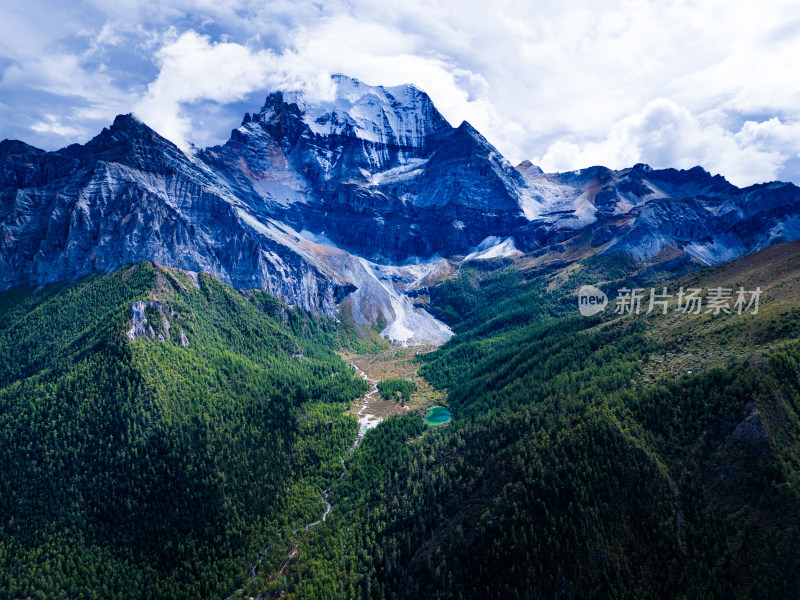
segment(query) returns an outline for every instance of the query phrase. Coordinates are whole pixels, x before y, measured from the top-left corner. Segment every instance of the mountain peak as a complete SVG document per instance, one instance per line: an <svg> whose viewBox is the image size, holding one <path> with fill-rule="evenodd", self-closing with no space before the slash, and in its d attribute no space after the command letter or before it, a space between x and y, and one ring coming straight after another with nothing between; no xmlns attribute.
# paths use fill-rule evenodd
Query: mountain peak
<svg viewBox="0 0 800 600"><path fill-rule="evenodd" d="M122 138L147 136L148 137L161 137L157 133L131 113L126 114L120 114L116 116L112 124L101 132L97 137L106 136L110 136L116 140Z"/></svg>
<svg viewBox="0 0 800 600"><path fill-rule="evenodd" d="M66 156L78 157L87 165L99 160L107 163L114 162L130 166L145 172L164 170L167 163L174 165L187 161L185 154L173 143L162 136L131 114L121 114L116 117L111 125L105 128L96 136L84 144L73 144L60 151Z"/></svg>
<svg viewBox="0 0 800 600"><path fill-rule="evenodd" d="M31 154L45 154L45 151L18 140L5 139L0 142L0 156L21 156Z"/></svg>
<svg viewBox="0 0 800 600"><path fill-rule="evenodd" d="M534 164L529 160L524 160L516 166L516 170L524 175L531 176L543 175L544 173L540 166Z"/></svg>
<svg viewBox="0 0 800 600"><path fill-rule="evenodd" d="M283 115L285 111L279 110L279 103L296 106L302 121L312 134L324 137L335 135L359 138L368 142L405 147L418 148L429 145L432 139L449 132L452 128L435 107L429 96L415 86L408 84L390 87L368 85L357 79L341 74L331 76L332 87L328 94L318 95L302 90L287 91L270 94L259 116L259 120L266 121Z"/></svg>
<svg viewBox="0 0 800 600"><path fill-rule="evenodd" d="M448 204L496 214L503 213L516 215L519 211L519 190L525 186L522 176L469 122L463 121L436 150L427 163L422 179L428 184L414 202L419 206L443 206Z"/></svg>
<svg viewBox="0 0 800 600"><path fill-rule="evenodd" d="M469 122L465 120L455 129L449 139L451 144L463 145L465 151L468 147L472 153L476 151L483 154L488 158L496 157L505 161L503 157L477 129L472 126Z"/></svg>
<svg viewBox="0 0 800 600"><path fill-rule="evenodd" d="M168 144L172 144L134 116L132 113L117 115L111 125L105 128L96 136L84 145L74 144L68 148L79 148L85 150L95 150L101 147L114 146L127 140L144 138L155 139L161 139Z"/></svg>
<svg viewBox="0 0 800 600"><path fill-rule="evenodd" d="M128 129L132 128L139 129L146 126L131 113L121 114L116 116L111 127L112 130Z"/></svg>
<svg viewBox="0 0 800 600"><path fill-rule="evenodd" d="M488 143L480 132L471 125L468 121L464 120L456 129L453 137L457 138L468 137L473 139L482 144L488 144Z"/></svg>
<svg viewBox="0 0 800 600"><path fill-rule="evenodd" d="M180 152L174 144L134 116L132 113L117 115L110 127L103 129L101 133L87 143L83 148L88 149L94 149L105 146L115 146L130 140L147 140L159 145L165 146L175 151Z"/></svg>
<svg viewBox="0 0 800 600"><path fill-rule="evenodd" d="M715 192L720 193L738 189L719 174L713 175L701 166L696 166L686 170L670 168L657 170L651 170L647 175L648 179L664 184L683 187L683 188L705 193Z"/></svg>

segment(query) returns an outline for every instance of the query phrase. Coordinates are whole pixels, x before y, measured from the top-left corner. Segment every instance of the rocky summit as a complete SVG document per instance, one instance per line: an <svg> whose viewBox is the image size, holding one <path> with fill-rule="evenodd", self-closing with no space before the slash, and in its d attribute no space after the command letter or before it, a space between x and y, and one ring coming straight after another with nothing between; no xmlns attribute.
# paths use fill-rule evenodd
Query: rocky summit
<svg viewBox="0 0 800 600"><path fill-rule="evenodd" d="M206 271L240 289L263 289L294 305L334 316L343 302L349 304L360 325L386 320L385 334L400 343L448 339L450 330L409 300L408 294L463 261L531 253L540 256L584 256L591 253L624 253L638 260L668 265L682 263L719 264L779 242L800 238L800 189L790 183L769 183L740 189L698 167L685 171L638 166L616 171L599 166L568 173L545 173L527 161L515 168L467 121L453 128L425 93L413 86L373 87L343 75L335 75L328 98L315 98L298 91L272 91L259 112L246 115L226 144L187 154L131 115L122 115L88 143L48 153L18 141L0 142L0 286L41 285L144 260L192 271Z"/></svg>

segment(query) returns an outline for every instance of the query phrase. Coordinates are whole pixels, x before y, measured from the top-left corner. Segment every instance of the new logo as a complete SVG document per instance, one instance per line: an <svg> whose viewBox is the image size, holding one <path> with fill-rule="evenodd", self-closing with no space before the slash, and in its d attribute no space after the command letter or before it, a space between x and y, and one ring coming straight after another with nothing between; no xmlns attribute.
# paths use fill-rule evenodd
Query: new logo
<svg viewBox="0 0 800 600"><path fill-rule="evenodd" d="M603 291L591 285L583 285L578 292L578 303L580 313L584 316L592 316L604 310L608 303L608 297Z"/></svg>

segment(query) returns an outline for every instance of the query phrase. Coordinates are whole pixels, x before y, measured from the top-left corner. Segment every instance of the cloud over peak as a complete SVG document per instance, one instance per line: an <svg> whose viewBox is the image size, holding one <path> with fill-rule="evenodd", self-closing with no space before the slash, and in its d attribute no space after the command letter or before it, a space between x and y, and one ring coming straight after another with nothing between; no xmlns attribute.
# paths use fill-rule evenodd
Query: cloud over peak
<svg viewBox="0 0 800 600"><path fill-rule="evenodd" d="M195 2L176 0L146 5L130 0L83 0L66 8L52 0L33 0L22 5L0 7L0 137L15 137L51 149L88 138L117 113L134 111L142 120L183 147L223 142L244 113L259 108L267 92L276 89L303 89L312 95L325 95L331 73L342 72L374 85L412 83L425 90L452 124L468 120L513 162L531 158L548 170L578 169L595 163L621 168L641 161L657 166L703 166L741 185L778 178L800 181L800 81L792 70L800 51L800 5L782 0L771 0L755 5L708 2L638 0L589 2L485 5L473 0L458 4L412 0L401 4L356 0L269 2L226 0Z"/></svg>

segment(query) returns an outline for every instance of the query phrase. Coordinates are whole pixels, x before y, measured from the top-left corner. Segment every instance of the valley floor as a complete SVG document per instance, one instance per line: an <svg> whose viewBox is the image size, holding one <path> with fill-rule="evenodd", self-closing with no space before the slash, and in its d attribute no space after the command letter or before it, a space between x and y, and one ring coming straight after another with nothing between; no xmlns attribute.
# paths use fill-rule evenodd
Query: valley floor
<svg viewBox="0 0 800 600"><path fill-rule="evenodd" d="M414 412L422 419L431 406L446 404L446 392L434 389L419 373L420 363L414 359L419 355L437 350L435 346L420 346L422 347L389 348L377 353L360 353L344 352L339 355L356 369L356 373L370 384L370 389L361 397L353 400L351 408L347 413L357 419L360 426L353 444L342 459L343 469L345 458L357 449L365 434L387 418ZM390 379L401 379L413 381L416 388L411 394L409 401L403 405L398 402L384 399L379 395L378 383ZM320 518L293 531L291 537L300 539L301 534L325 522L335 508L330 499L330 488L326 488L322 496L325 508ZM288 540L290 550L277 569L269 574L267 581L278 581L291 566L297 555L300 541ZM251 570L251 584L255 581L261 569L262 561L272 550L272 544L268 543L260 553ZM240 597L245 590L240 590L229 598ZM344 469L338 478L343 478L346 473Z"/></svg>
<svg viewBox="0 0 800 600"><path fill-rule="evenodd" d="M434 389L419 373L420 363L415 360L418 355L434 351L437 347L427 346L402 348L390 348L374 354L365 354L343 353L342 358L356 367L358 371L364 374L368 380L382 381L390 379L405 379L414 382L416 390L411 393L410 399L406 404L408 411L396 402L381 399L376 393L369 403L369 413L380 419L410 411L423 411L432 405L446 403L446 392ZM360 400L354 402L354 406L361 407Z"/></svg>

